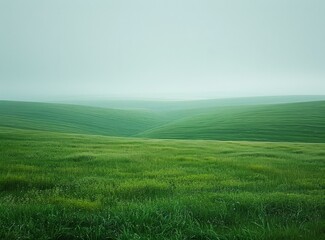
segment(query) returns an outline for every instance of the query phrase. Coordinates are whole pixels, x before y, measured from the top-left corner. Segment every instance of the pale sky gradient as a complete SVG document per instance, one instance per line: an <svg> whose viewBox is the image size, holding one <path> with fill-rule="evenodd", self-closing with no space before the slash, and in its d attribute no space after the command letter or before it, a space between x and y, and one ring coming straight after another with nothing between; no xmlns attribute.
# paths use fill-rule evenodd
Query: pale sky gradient
<svg viewBox="0 0 325 240"><path fill-rule="evenodd" d="M325 0L319 0L135 0L0 0L0 99L37 99L73 97L142 98L211 98L265 95L325 94Z"/></svg>

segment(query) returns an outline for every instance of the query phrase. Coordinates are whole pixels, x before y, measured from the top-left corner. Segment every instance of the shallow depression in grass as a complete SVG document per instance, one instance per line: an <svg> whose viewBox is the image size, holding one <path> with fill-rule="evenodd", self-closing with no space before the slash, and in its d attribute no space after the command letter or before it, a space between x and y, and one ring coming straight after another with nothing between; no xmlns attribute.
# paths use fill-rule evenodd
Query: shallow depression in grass
<svg viewBox="0 0 325 240"><path fill-rule="evenodd" d="M37 189L42 190L52 188L56 185L52 181L42 178L32 178L24 176L6 176L1 178L0 179L0 190L5 191L20 191L32 189Z"/></svg>

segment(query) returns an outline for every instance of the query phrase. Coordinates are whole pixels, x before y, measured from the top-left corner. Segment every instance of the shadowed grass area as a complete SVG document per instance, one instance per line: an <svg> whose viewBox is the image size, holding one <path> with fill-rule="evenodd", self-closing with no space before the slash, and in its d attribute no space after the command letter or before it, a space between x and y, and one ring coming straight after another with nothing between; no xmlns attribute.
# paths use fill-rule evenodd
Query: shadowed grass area
<svg viewBox="0 0 325 240"><path fill-rule="evenodd" d="M195 239L324 239L325 215L325 144L248 142L224 142L204 140L169 140L103 137L99 136L54 133L6 128L0 128L0 209L0 239Z"/></svg>
<svg viewBox="0 0 325 240"><path fill-rule="evenodd" d="M54 187L54 183L48 180L40 178L34 178L36 177L30 178L24 177L17 175L11 175L7 176L1 176L0 181L0 190L5 191L15 191L24 190L32 188L43 190L46 189Z"/></svg>

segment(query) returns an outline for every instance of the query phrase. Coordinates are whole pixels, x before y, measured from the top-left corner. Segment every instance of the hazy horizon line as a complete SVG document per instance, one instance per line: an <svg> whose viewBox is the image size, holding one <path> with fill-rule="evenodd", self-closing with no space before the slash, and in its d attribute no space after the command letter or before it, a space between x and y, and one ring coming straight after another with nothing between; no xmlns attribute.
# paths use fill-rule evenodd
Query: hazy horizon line
<svg viewBox="0 0 325 240"><path fill-rule="evenodd" d="M10 98L1 98L0 101L19 101L24 102L22 101L31 102L56 102L79 101L158 101L156 102L163 101L193 101L216 100L238 99L261 98L270 98L293 97L291 98L298 97L312 97L310 98L324 97L325 99L325 94L289 94L285 95L250 95L232 96L198 97L178 97L180 98L155 97L109 97L101 95L102 96L96 95L84 95L80 96L78 95L72 96L52 97L46 98L42 97L38 97L32 98L34 97Z"/></svg>

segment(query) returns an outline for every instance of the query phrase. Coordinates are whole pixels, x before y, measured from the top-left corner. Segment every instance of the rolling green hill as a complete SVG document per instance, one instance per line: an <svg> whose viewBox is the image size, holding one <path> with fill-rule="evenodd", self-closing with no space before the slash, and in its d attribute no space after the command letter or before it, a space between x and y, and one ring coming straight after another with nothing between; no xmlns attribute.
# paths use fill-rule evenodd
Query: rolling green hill
<svg viewBox="0 0 325 240"><path fill-rule="evenodd" d="M313 142L325 142L325 100L318 102L294 103L288 104L245 106L223 107L210 109L200 114L198 113L192 116L186 117L144 132L138 135L142 137L157 138L192 139L240 140L267 141L290 141Z"/></svg>
<svg viewBox="0 0 325 240"><path fill-rule="evenodd" d="M159 111L147 110L130 110L112 109L64 104L22 102L0 101L0 126L25 129L29 129L58 132L119 136L128 136L150 138L197 139L230 140L268 141L325 142L325 101L320 101L300 103L230 106L208 107L189 109L185 108L178 110Z"/></svg>
<svg viewBox="0 0 325 240"><path fill-rule="evenodd" d="M119 136L128 136L136 134L147 129L158 125L164 122L163 117L153 112L136 110L126 110L108 109L73 105L24 102L0 101L0 126L3 126L16 128L42 130L56 132L78 133Z"/></svg>

